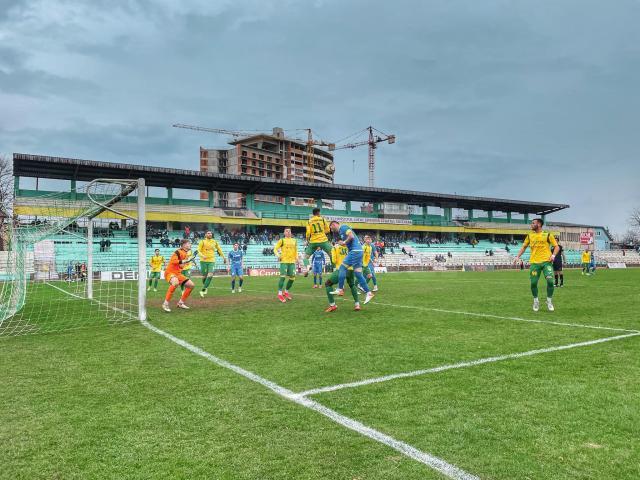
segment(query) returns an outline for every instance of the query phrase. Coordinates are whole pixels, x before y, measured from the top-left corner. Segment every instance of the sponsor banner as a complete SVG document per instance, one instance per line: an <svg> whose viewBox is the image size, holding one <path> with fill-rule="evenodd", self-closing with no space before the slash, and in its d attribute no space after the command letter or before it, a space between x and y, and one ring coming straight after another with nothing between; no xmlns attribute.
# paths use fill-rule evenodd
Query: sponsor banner
<svg viewBox="0 0 640 480"><path fill-rule="evenodd" d="M377 273L387 273L387 267L385 266L376 266L374 267L374 271L377 275Z"/></svg>
<svg viewBox="0 0 640 480"><path fill-rule="evenodd" d="M336 221L342 223L361 223L384 224L392 224L413 225L412 220L408 219L407 220L401 219L388 219L382 218L360 217L334 216L324 216L329 221Z"/></svg>
<svg viewBox="0 0 640 480"><path fill-rule="evenodd" d="M466 271L494 271L495 269L494 265L486 265L482 264L474 265L465 264L463 267L465 272Z"/></svg>
<svg viewBox="0 0 640 480"><path fill-rule="evenodd" d="M580 235L580 244L583 245L592 245L594 241L594 234L591 230L586 232L581 232Z"/></svg>
<svg viewBox="0 0 640 480"><path fill-rule="evenodd" d="M626 263L622 262L611 262L607 263L608 268L613 269L622 269L627 268Z"/></svg>
<svg viewBox="0 0 640 480"><path fill-rule="evenodd" d="M138 272L130 271L100 271L100 281L123 281L138 280Z"/></svg>
<svg viewBox="0 0 640 480"><path fill-rule="evenodd" d="M259 268L249 268L248 271L248 275L251 276L275 276L279 275L279 269L269 268L257 269Z"/></svg>

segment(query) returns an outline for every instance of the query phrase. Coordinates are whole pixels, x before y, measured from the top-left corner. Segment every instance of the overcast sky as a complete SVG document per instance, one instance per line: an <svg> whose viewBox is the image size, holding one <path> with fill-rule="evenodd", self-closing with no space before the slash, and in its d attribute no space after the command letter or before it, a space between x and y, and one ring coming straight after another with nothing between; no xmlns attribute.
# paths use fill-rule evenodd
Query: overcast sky
<svg viewBox="0 0 640 480"><path fill-rule="evenodd" d="M640 204L640 0L559 0L422 0L408 1L288 0L106 1L0 0L0 153L20 152L198 169L198 146L224 147L226 138L171 128L177 122L233 129L312 128L327 140L339 139L370 124L399 138L395 145L382 145L377 151L377 186L566 203L572 208L551 219L607 225L617 232L624 231L631 206ZM336 182L367 184L367 150L363 149L338 151Z"/></svg>

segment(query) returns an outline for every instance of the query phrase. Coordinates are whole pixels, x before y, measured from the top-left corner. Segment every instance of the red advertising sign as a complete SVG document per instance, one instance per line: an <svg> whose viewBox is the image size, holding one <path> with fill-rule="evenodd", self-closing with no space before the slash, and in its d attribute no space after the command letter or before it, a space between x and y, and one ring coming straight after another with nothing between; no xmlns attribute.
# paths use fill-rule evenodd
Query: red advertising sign
<svg viewBox="0 0 640 480"><path fill-rule="evenodd" d="M589 245L593 244L594 240L594 236L593 232L581 232L580 235L580 241L581 245Z"/></svg>

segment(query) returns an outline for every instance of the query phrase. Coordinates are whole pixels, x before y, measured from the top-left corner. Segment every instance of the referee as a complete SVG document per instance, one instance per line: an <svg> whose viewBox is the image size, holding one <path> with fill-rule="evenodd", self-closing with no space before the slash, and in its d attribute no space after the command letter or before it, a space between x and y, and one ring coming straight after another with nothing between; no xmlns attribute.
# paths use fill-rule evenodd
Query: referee
<svg viewBox="0 0 640 480"><path fill-rule="evenodd" d="M566 260L563 246L558 243L559 251L555 257L553 262L553 266L555 282L555 287L563 287L564 285L563 264Z"/></svg>

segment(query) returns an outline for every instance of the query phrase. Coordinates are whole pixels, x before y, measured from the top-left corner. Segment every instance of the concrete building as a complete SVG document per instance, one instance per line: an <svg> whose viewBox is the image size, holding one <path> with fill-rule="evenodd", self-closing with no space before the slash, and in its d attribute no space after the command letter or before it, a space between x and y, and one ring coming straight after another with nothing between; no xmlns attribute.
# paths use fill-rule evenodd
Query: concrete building
<svg viewBox="0 0 640 480"><path fill-rule="evenodd" d="M232 148L228 149L207 149L200 146L200 171L256 177L262 177L290 181L309 181L312 173L314 183L333 184L335 174L326 172L326 166L334 163L332 154L318 147L314 147L312 172L309 171L309 163L307 157L307 146L305 141L286 137L282 128L274 128L272 134L259 134L229 142ZM245 194L214 192L214 204L224 207L235 207L242 208L246 206ZM259 202L285 204L285 197L256 195L254 201ZM314 205L317 200L291 197L291 205L307 206ZM208 193L201 191L201 199L208 199ZM331 208L333 202L323 202L324 207Z"/></svg>

